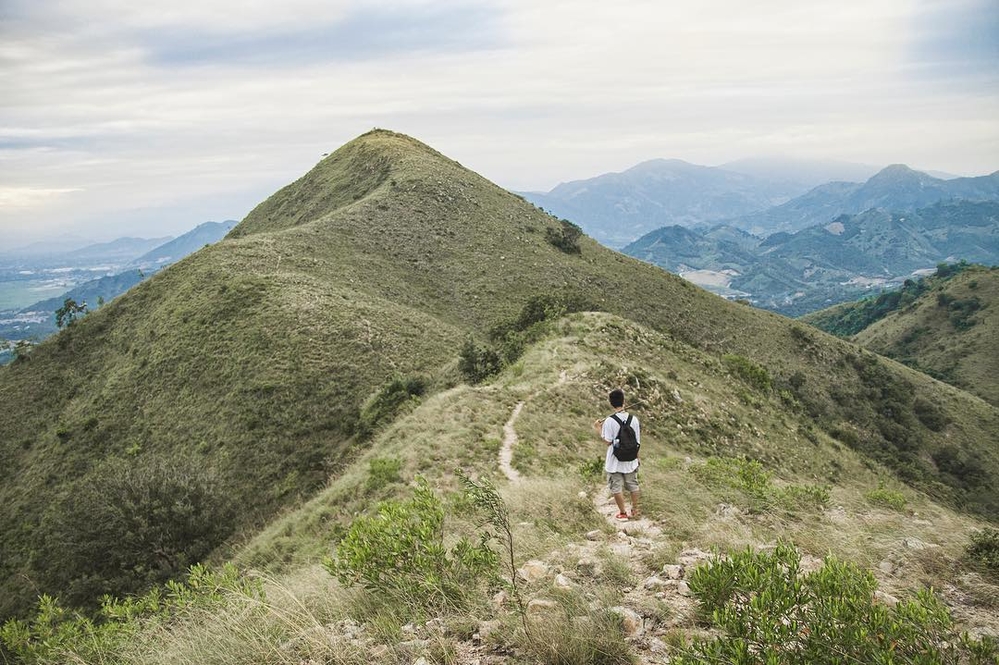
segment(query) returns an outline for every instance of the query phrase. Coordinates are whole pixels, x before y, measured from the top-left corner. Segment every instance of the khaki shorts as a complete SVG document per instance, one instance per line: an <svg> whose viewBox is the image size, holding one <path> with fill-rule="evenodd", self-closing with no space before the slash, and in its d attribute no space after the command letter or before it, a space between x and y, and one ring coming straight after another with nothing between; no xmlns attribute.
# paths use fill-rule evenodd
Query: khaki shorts
<svg viewBox="0 0 999 665"><path fill-rule="evenodd" d="M623 489L629 492L639 492L639 486L637 478L638 470L628 473L607 473L609 491L613 494L621 493Z"/></svg>

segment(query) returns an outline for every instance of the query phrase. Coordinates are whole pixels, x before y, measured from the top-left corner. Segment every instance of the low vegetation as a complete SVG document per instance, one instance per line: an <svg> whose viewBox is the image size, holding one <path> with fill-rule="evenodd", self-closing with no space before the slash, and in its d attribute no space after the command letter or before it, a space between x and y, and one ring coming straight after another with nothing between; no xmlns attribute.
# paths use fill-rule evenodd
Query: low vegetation
<svg viewBox="0 0 999 665"><path fill-rule="evenodd" d="M701 614L722 636L696 641L691 649L671 662L688 665L710 662L743 663L776 663L808 665L849 663L964 663L988 665L999 655L999 641L991 639L976 640L955 630L949 610L931 590L922 591L910 599L888 603L876 597L877 583L872 574L849 563L827 558L819 570L805 574L800 569L800 556L792 545L780 542L772 552L754 552L751 548L693 571L689 586L700 604Z"/></svg>

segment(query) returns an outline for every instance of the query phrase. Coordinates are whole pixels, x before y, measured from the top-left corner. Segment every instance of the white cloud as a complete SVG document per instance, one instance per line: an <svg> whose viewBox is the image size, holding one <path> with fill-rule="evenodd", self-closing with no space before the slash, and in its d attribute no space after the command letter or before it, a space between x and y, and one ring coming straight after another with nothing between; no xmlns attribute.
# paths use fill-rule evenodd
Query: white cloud
<svg viewBox="0 0 999 665"><path fill-rule="evenodd" d="M410 133L508 188L545 189L561 181L623 168L652 157L675 157L712 164L762 152L831 157L873 163L903 162L960 173L982 173L999 167L999 92L995 84L966 86L913 74L913 31L925 31L925 9L907 0L873 0L867 3L709 0L697 3L500 0L496 3L410 1L362 3L297 0L291 3L187 1L156 7L145 3L69 0L41 5L12 0L11 19L0 26L0 159L5 187L42 192L85 190L38 205L33 217L3 205L0 224L7 228L98 219L125 223L139 208L150 225L159 209L192 215L188 227L204 220L196 209L178 202L210 200L215 217L230 192L234 217L307 169L324 153L375 125Z"/></svg>

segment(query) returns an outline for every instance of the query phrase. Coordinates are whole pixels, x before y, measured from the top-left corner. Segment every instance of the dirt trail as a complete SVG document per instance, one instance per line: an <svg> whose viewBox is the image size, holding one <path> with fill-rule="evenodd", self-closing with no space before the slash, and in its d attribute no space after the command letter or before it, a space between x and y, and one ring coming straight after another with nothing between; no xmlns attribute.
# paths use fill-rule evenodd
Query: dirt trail
<svg viewBox="0 0 999 665"><path fill-rule="evenodd" d="M530 395L526 400L518 402L511 414L510 418L503 426L504 437L499 454L499 465L504 474L512 484L521 481L520 473L512 467L512 457L513 449L519 440L514 425L527 401L539 395L544 390L538 390ZM559 379L556 385L563 385L567 380L567 370L562 370L559 375Z"/></svg>

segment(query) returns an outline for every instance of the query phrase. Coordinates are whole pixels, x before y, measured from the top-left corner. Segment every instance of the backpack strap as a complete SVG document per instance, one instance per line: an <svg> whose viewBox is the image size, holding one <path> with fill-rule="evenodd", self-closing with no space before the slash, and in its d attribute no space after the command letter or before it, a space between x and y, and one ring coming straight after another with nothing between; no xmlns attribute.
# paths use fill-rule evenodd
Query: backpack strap
<svg viewBox="0 0 999 665"><path fill-rule="evenodd" d="M626 426L624 425L630 426L633 417L632 414L629 414L626 420L622 421L616 413L609 416L613 419L621 426Z"/></svg>

